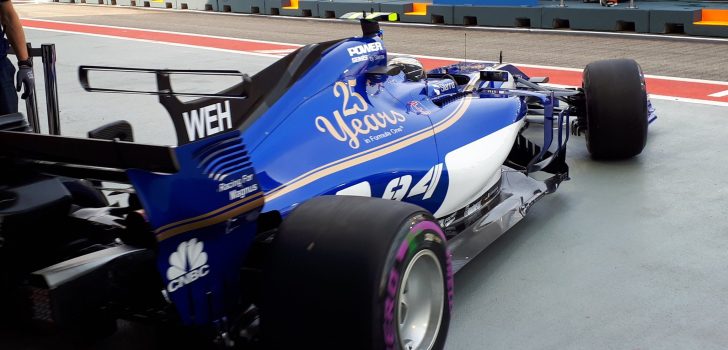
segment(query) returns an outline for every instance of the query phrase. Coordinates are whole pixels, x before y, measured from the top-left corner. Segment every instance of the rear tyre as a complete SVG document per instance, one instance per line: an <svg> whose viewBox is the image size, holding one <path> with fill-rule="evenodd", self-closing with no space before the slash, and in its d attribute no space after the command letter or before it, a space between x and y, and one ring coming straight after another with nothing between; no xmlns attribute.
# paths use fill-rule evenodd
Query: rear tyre
<svg viewBox="0 0 728 350"><path fill-rule="evenodd" d="M273 244L271 258L265 271L263 301L261 309L261 328L267 348L276 349L443 349L449 324L453 290L452 272L444 234L436 221L423 209L407 203L361 197L325 196L312 199L296 208L284 222Z"/></svg>
<svg viewBox="0 0 728 350"><path fill-rule="evenodd" d="M623 159L632 157L641 153L646 144L648 119L647 98L644 80L640 66L634 60L626 59L616 59L593 62L586 66L583 75L583 85L586 103L586 112L587 130L586 135L587 147L592 156L597 159Z"/></svg>

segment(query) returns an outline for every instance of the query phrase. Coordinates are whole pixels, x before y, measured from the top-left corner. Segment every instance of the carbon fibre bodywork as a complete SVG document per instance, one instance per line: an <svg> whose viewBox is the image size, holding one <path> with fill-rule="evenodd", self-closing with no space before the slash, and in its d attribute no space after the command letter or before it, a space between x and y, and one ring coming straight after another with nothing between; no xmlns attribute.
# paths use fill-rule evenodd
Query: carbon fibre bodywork
<svg viewBox="0 0 728 350"><path fill-rule="evenodd" d="M180 101L170 85L170 74L222 74L231 72L151 70L103 67L80 67L81 84L89 91L132 92L91 87L88 72L110 70L156 74L159 98L172 117L179 144L175 147L141 145L117 140L96 140L0 131L0 151L6 156L28 160L44 172L131 183L153 242L141 252L112 244L101 253L95 252L36 271L34 275L47 290L51 280L73 280L65 275L77 270L79 276L111 275L127 266L120 262L136 255L145 264L153 259L159 283L145 287L168 302L184 325L212 326L222 329L245 308L253 281L241 277L241 270L255 257L254 246L275 236L276 220L268 221L271 216L285 218L299 204L324 194L365 196L410 202L435 215L447 235L456 271L527 214L529 207L569 177L565 156L570 129L569 108L559 108L559 102L578 95L580 91L539 88L514 66L498 63L463 63L431 70L428 78L412 82L396 69L387 65L388 57L378 28L365 23L363 36L302 47L252 77L240 74L242 82L222 92L186 102ZM522 132L532 124L526 118L536 105L545 126L537 143L525 138ZM136 245L136 235L121 238L122 245ZM546 180L536 180L528 175L538 172L547 172ZM76 149L91 149L88 153L72 152Z"/></svg>
<svg viewBox="0 0 728 350"><path fill-rule="evenodd" d="M259 212L278 212L283 217L305 200L322 195L357 195L407 201L429 210L447 226L447 220L472 223L452 236L455 265L459 267L520 219L535 200L555 189L569 171L563 162L568 124L564 111L559 118L552 116L554 95L517 90L512 75L528 78L511 66L494 64L444 67L444 76L418 81L407 81L402 73L380 73L387 64L387 54L380 36L376 34L301 48L277 64L276 71L284 74L279 84L256 97L258 101L246 108L225 97L208 97L185 104L169 102L174 96L160 96L161 103L177 106L169 109L181 137L175 153L180 166L179 173L159 175L135 170L127 171L159 240L158 267L165 280L167 294L186 323L205 324L224 317L232 302L227 291L238 289L238 273L257 231L256 220ZM529 161L521 165L521 172L537 171L551 163L563 164L550 184L544 184L504 166L525 123L528 98L534 98L545 104L546 117L556 128L545 127L546 148L525 150ZM203 250L207 258L205 264L183 266L180 259L194 243L198 256ZM481 71L508 68L511 81L488 81L481 78ZM489 211L475 210L476 204L489 190L498 192ZM256 94L258 83L271 71L265 70L247 81L249 94ZM195 269L202 269L193 280L179 280ZM555 152L547 152L553 139Z"/></svg>

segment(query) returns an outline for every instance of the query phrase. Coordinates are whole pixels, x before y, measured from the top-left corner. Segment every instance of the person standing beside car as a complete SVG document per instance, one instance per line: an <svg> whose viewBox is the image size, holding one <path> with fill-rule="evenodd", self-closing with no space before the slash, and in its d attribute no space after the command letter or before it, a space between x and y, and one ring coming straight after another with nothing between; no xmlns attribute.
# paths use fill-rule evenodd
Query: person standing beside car
<svg viewBox="0 0 728 350"><path fill-rule="evenodd" d="M31 60L27 49L25 36L23 28L19 18L14 8L11 0L0 0L0 25L2 32L0 39L0 115L15 113L18 111L18 98L17 93L24 87L22 98L26 98L34 86L34 77ZM11 45L18 60L18 70L14 77L15 69L7 56Z"/></svg>

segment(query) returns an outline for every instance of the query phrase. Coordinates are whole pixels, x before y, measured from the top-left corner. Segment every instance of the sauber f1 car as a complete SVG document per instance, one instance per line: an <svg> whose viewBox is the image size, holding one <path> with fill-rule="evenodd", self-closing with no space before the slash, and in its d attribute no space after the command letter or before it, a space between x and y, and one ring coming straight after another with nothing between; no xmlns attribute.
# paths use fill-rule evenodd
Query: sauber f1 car
<svg viewBox="0 0 728 350"><path fill-rule="evenodd" d="M523 217L537 200L555 191L568 176L565 147L570 136L584 134L593 159L621 159L641 153L653 115L640 66L632 60L598 61L585 67L582 88L569 89L546 86L547 78L529 77L513 65L496 62L454 64L425 72L415 58L388 58L377 22L362 21L363 36L303 46L253 76L227 71L186 71L80 66L80 82L87 91L156 94L173 119L178 145L173 147L134 143L130 125L122 120L89 132L89 138L74 138L28 132L22 116L3 116L0 134L0 250L3 314L47 324L60 331L86 338L111 333L119 319L176 328L169 341L195 338L222 347L281 349L443 349L453 304L453 274ZM174 92L169 77L176 74L237 75L241 82L215 95ZM108 71L156 74L158 90L138 91L93 87L90 78ZM120 193L128 196L113 205L107 200ZM197 97L183 103L179 96Z"/></svg>

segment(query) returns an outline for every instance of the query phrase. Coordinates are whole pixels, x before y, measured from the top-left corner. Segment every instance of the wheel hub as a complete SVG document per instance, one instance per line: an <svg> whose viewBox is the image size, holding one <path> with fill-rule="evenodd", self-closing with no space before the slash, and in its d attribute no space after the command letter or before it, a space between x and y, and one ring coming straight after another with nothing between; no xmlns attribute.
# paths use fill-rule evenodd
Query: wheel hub
<svg viewBox="0 0 728 350"><path fill-rule="evenodd" d="M421 250L411 260L406 269L399 290L397 308L398 333L401 348L405 350L431 350L438 336L444 310L444 278L441 266L437 257L431 250Z"/></svg>

